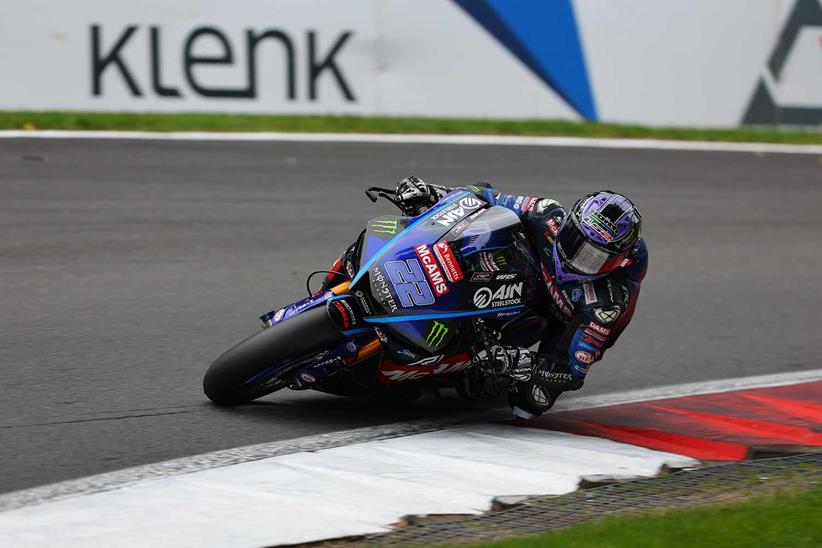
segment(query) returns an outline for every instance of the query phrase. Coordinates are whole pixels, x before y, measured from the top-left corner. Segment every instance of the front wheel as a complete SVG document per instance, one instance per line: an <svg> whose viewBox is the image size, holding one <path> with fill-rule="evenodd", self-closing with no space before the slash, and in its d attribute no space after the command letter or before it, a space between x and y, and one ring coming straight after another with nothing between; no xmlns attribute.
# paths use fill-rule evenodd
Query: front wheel
<svg viewBox="0 0 822 548"><path fill-rule="evenodd" d="M319 306L261 331L240 342L216 359L208 369L203 380L203 388L207 397L218 405L235 405L253 400L285 387L289 381L288 374L294 370L291 366L304 356L334 347L344 342L346 338L331 321L324 306Z"/></svg>

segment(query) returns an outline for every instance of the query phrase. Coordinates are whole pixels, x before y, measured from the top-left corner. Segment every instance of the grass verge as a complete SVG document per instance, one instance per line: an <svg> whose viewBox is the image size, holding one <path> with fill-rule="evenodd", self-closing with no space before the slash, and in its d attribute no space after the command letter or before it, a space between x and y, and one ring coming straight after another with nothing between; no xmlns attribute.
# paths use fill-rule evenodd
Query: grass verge
<svg viewBox="0 0 822 548"><path fill-rule="evenodd" d="M757 546L807 548L822 546L822 521L819 516L822 505L822 487L817 486L803 492L753 498L743 502L720 504L627 516L605 518L600 521L578 525L535 536L518 538L474 546L486 548L524 548L550 546L569 548L584 548L626 547L635 548L700 547L723 548Z"/></svg>
<svg viewBox="0 0 822 548"><path fill-rule="evenodd" d="M810 129L806 130L770 128L702 129L672 128L658 128L630 125L549 120L504 120L342 116L285 116L191 113L169 114L145 113L37 112L24 112L0 111L0 129L124 130L137 131L246 131L303 132L407 133L416 134L470 134L637 138L741 142L760 142L800 144L822 144L822 131Z"/></svg>

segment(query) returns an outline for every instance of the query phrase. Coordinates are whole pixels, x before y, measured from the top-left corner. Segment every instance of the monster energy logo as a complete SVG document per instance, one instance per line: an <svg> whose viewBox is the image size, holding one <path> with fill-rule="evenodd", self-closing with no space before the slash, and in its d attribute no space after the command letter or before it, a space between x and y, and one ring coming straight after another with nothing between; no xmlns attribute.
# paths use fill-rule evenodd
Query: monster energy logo
<svg viewBox="0 0 822 548"><path fill-rule="evenodd" d="M386 219L384 220L375 220L370 223L370 228L376 233L388 234L392 235L396 234L398 227L398 221L395 219Z"/></svg>
<svg viewBox="0 0 822 548"><path fill-rule="evenodd" d="M443 343L449 330L444 324L434 321L430 331L426 338L426 342L430 348L436 348Z"/></svg>

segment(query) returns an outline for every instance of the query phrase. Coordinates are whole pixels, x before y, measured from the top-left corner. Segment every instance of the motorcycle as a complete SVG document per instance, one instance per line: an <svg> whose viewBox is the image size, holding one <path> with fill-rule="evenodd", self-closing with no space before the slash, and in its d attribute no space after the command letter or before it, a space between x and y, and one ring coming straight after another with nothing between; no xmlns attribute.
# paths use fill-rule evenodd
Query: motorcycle
<svg viewBox="0 0 822 548"><path fill-rule="evenodd" d="M429 209L416 215L404 209L391 190L372 186L365 193L375 203L380 196L399 206L404 215L383 215L369 220L344 271L332 273L346 281L299 301L260 316L264 328L219 356L204 374L203 385L206 396L218 405L237 405L288 387L295 390L311 389L346 396L382 394L415 398L426 388L454 387L462 397L475 400L500 395L507 381L487 363L472 361L472 355L497 343L529 346L539 340L546 324L533 310L547 298L542 269L516 213L490 203L468 190L454 190Z"/></svg>

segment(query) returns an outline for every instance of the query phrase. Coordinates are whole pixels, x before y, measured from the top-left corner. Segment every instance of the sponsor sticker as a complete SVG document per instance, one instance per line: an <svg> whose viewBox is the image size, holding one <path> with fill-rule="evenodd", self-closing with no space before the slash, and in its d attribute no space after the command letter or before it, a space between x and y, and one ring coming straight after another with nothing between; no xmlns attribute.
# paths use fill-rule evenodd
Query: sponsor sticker
<svg viewBox="0 0 822 548"><path fill-rule="evenodd" d="M369 222L368 226L371 231L378 234L395 235L398 230L398 219L377 219Z"/></svg>
<svg viewBox="0 0 822 548"><path fill-rule="evenodd" d="M595 317L601 322L605 324L611 324L619 317L620 313L620 308L615 306L614 307L604 308L606 309L600 308L596 309L594 312Z"/></svg>
<svg viewBox="0 0 822 548"><path fill-rule="evenodd" d="M409 366L426 366L435 365L441 362L444 356L443 354L440 354L432 356L423 358L412 362L407 364Z"/></svg>
<svg viewBox="0 0 822 548"><path fill-rule="evenodd" d="M360 305L367 315L372 314L372 310L370 305L363 292L358 290L354 292L354 294L360 304Z"/></svg>
<svg viewBox="0 0 822 548"><path fill-rule="evenodd" d="M459 221L469 213L482 206L483 202L479 199L472 196L467 196L455 203L451 204L435 214L431 218L432 221L449 228Z"/></svg>
<svg viewBox="0 0 822 548"><path fill-rule="evenodd" d="M427 276L431 283L435 293L438 297L443 295L449 291L445 278L428 245L424 244L418 244L414 249L425 271Z"/></svg>
<svg viewBox="0 0 822 548"><path fill-rule="evenodd" d="M557 308L565 315L569 317L573 315L573 311L556 286L552 277L545 266L543 264L542 269L543 275L551 297Z"/></svg>
<svg viewBox="0 0 822 548"><path fill-rule="evenodd" d="M489 282L493 280L494 275L490 272L473 272L470 282Z"/></svg>
<svg viewBox="0 0 822 548"><path fill-rule="evenodd" d="M346 302L337 300L332 303L336 309L339 315L341 322L342 327L346 329L352 326L354 320L350 308Z"/></svg>
<svg viewBox="0 0 822 548"><path fill-rule="evenodd" d="M546 220L546 225L551 234L554 238L558 233L560 227L556 220L552 217Z"/></svg>
<svg viewBox="0 0 822 548"><path fill-rule="evenodd" d="M370 272L370 278L374 295L382 304L392 312L396 312L398 309L395 299L388 286L388 282L383 273L376 265Z"/></svg>
<svg viewBox="0 0 822 548"><path fill-rule="evenodd" d="M504 284L493 290L489 287L482 287L475 292L472 299L474 306L480 309L501 307L521 304L521 298L523 282L512 284Z"/></svg>
<svg viewBox="0 0 822 548"><path fill-rule="evenodd" d="M547 405L550 401L548 395L536 384L532 386L531 392L531 396L534 402L539 405Z"/></svg>
<svg viewBox="0 0 822 548"><path fill-rule="evenodd" d="M448 333L449 329L446 325L437 321L434 321L426 338L426 343L431 349L437 348L443 344Z"/></svg>
<svg viewBox="0 0 822 548"><path fill-rule="evenodd" d="M591 353L579 350L575 352L574 357L580 362L584 364L589 365L593 362L593 356Z"/></svg>
<svg viewBox="0 0 822 548"><path fill-rule="evenodd" d="M453 356L444 359L441 355L426 359L429 360L436 358L441 361L431 364L402 365L385 361L380 373L383 381L388 382L403 382L417 380L433 375L447 374L462 371L470 367L472 363L469 355L465 353Z"/></svg>
<svg viewBox="0 0 822 548"><path fill-rule="evenodd" d="M317 380L314 376L309 373L305 372L304 372L300 374L300 377L304 382L309 383L313 383Z"/></svg>
<svg viewBox="0 0 822 548"><path fill-rule="evenodd" d="M588 333L583 333L582 338L582 340L600 349L603 343L599 340L592 336L587 334Z"/></svg>
<svg viewBox="0 0 822 548"><path fill-rule="evenodd" d="M576 288L572 291L571 296L571 300L574 302L578 302L582 295L582 291L580 288Z"/></svg>
<svg viewBox="0 0 822 548"><path fill-rule="evenodd" d="M601 335L606 337L610 335L611 329L607 328L596 323L592 321L588 324L588 328Z"/></svg>
<svg viewBox="0 0 822 548"><path fill-rule="evenodd" d="M537 198L532 197L528 197L525 201L522 207L523 214L531 211L534 207L537 201Z"/></svg>
<svg viewBox="0 0 822 548"><path fill-rule="evenodd" d="M438 260L445 270L445 275L451 283L461 281L464 277L463 273L453 252L447 242L443 241L438 241L434 246L434 252Z"/></svg>
<svg viewBox="0 0 822 548"><path fill-rule="evenodd" d="M585 304L589 305L597 302L597 298L595 289L591 282L585 282L583 285L585 296Z"/></svg>

